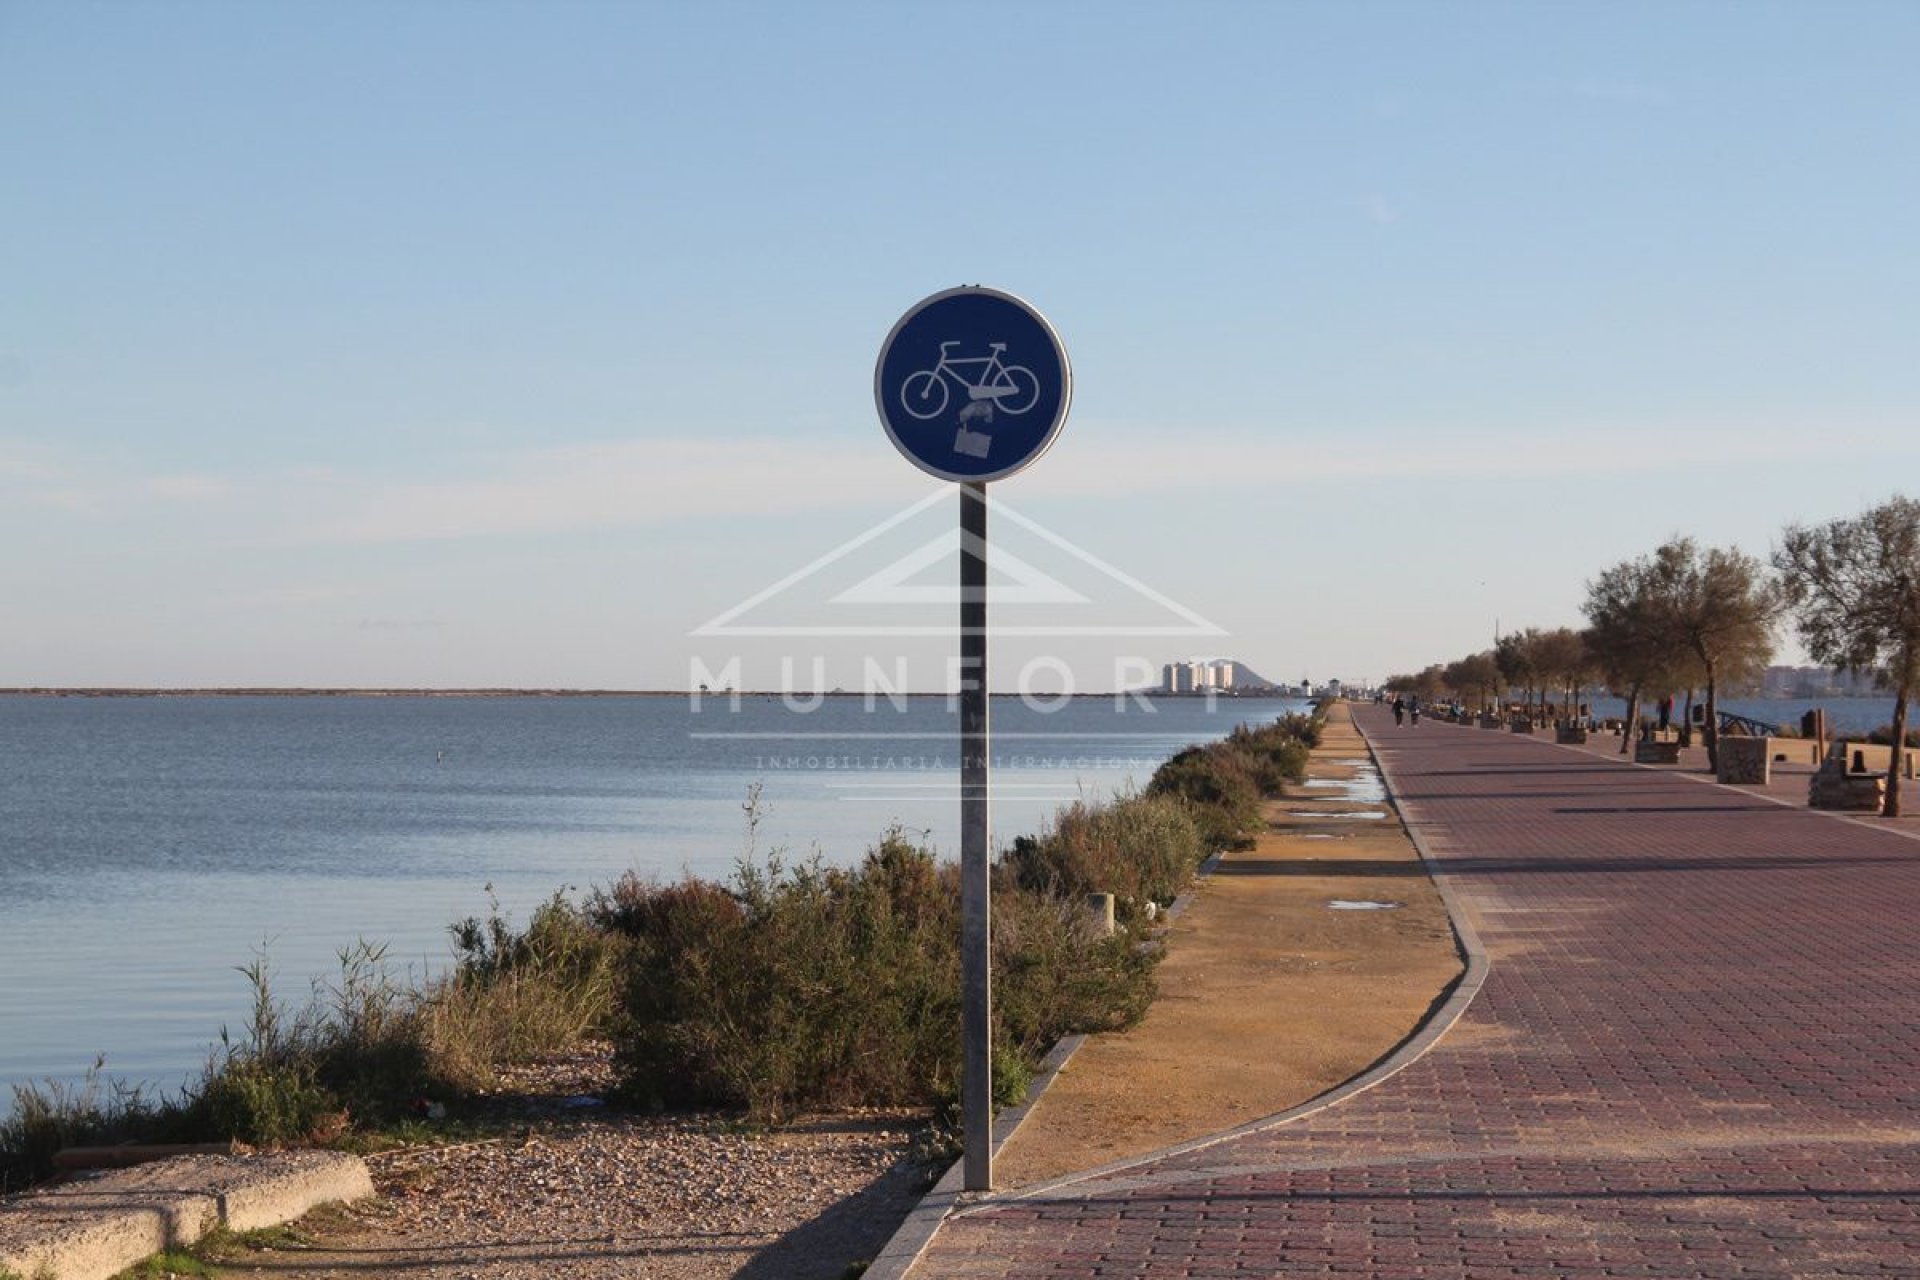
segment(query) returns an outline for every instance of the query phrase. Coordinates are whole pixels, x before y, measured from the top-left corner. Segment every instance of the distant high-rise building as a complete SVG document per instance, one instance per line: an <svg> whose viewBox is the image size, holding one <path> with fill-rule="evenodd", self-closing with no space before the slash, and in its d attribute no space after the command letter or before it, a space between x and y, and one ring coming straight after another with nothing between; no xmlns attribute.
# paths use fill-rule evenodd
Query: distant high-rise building
<svg viewBox="0 0 1920 1280"><path fill-rule="evenodd" d="M1277 688L1262 680L1257 674L1248 672L1244 681L1238 670L1239 664L1231 659L1189 659L1162 664L1159 690L1171 694L1216 693L1244 690L1250 692Z"/></svg>
<svg viewBox="0 0 1920 1280"><path fill-rule="evenodd" d="M1871 697L1887 692L1876 674L1866 672L1855 673L1819 666L1769 666L1758 683L1761 696L1788 698Z"/></svg>

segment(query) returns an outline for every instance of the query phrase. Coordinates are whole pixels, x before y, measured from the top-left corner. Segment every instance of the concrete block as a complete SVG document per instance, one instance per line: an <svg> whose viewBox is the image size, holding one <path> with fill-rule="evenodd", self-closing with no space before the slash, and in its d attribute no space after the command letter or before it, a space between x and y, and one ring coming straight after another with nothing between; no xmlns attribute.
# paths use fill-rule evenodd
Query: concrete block
<svg viewBox="0 0 1920 1280"><path fill-rule="evenodd" d="M1766 786L1770 780L1771 759L1768 739L1759 737L1722 736L1717 745L1717 779L1723 783Z"/></svg>
<svg viewBox="0 0 1920 1280"><path fill-rule="evenodd" d="M293 1151L266 1155L184 1157L127 1168L0 1202L0 1268L37 1280L104 1280L160 1251L191 1246L218 1225L241 1232L290 1221L323 1204L360 1199L374 1194L366 1165L357 1156L327 1151Z"/></svg>
<svg viewBox="0 0 1920 1280"><path fill-rule="evenodd" d="M1824 768L1814 774L1810 783L1809 806L1816 809L1855 812L1879 813L1884 806L1886 778L1878 774L1850 773Z"/></svg>

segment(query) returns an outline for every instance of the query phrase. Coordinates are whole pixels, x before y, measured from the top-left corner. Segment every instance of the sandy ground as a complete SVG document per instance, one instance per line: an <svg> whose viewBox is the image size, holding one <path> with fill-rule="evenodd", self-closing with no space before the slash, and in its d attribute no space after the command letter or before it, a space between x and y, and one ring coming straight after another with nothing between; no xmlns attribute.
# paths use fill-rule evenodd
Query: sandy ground
<svg viewBox="0 0 1920 1280"><path fill-rule="evenodd" d="M1305 785L1268 807L1271 829L1249 850L1229 856L1172 927L1156 1005L1134 1031L1091 1038L1047 1092L998 1161L996 1183L1013 1187L1077 1172L1283 1111L1359 1074L1411 1033L1461 969L1443 906L1394 816L1383 806L1363 743L1338 709ZM520 1277L837 1277L881 1248L927 1186L928 1168L913 1156L914 1124L901 1116L845 1117L778 1134L741 1133L713 1120L646 1119L589 1113L530 1126L524 1137L375 1163L379 1200L315 1215L264 1248L236 1248L221 1263L222 1274L291 1280L398 1274L429 1280ZM1389 910L1331 910L1337 900L1401 904Z"/></svg>
<svg viewBox="0 0 1920 1280"><path fill-rule="evenodd" d="M1409 1036L1462 970L1445 909L1397 819L1380 803L1340 799L1347 789L1313 784L1355 780L1357 793L1377 795L1363 742L1339 708L1311 765L1309 783L1269 806L1270 829L1251 850L1229 854L1174 926L1167 957L1159 969L1160 997L1134 1030L1091 1038L1048 1090L996 1162L996 1186L1030 1185L1197 1138L1294 1107L1358 1075ZM1401 903L1390 910L1333 910L1333 901ZM1320 816L1387 812L1384 818Z"/></svg>

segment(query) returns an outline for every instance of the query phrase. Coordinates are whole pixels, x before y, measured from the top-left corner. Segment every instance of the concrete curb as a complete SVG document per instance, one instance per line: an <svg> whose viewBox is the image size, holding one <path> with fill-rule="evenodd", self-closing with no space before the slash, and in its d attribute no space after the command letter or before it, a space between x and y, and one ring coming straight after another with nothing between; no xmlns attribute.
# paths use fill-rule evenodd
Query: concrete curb
<svg viewBox="0 0 1920 1280"><path fill-rule="evenodd" d="M0 1203L0 1266L30 1280L103 1280L162 1251L190 1246L218 1227L243 1232L294 1220L319 1205L368 1197L375 1193L366 1165L359 1157L337 1152L299 1151L257 1156L191 1156L125 1169Z"/></svg>
<svg viewBox="0 0 1920 1280"><path fill-rule="evenodd" d="M925 1195L862 1274L864 1280L902 1280L932 1240L942 1222L959 1207L964 1197L964 1159L954 1161L931 1191ZM995 1117L993 1126L993 1150L997 1156L1071 1058L1085 1042L1083 1034L1064 1037L1050 1051L1021 1105Z"/></svg>
<svg viewBox="0 0 1920 1280"><path fill-rule="evenodd" d="M967 1197L960 1189L962 1175L958 1162L920 1203L865 1272L865 1280L904 1280L947 1218L1039 1197L1088 1181L1297 1121L1380 1084L1426 1054L1463 1015L1484 984L1490 964L1476 931L1444 871L1400 805L1392 776L1356 717L1351 722L1381 775L1388 801L1440 894L1466 967L1440 1006L1413 1035L1372 1068L1347 1083L1291 1109L1234 1128L1003 1195L995 1193ZM1044 1073L1017 1114L1022 1119L1059 1071L1057 1067ZM1204 876L1217 867L1222 856L1217 854L1200 869ZM1170 916L1188 904L1192 895L1183 895L1170 910ZM1003 1137L996 1126L995 1145L997 1153L1012 1129Z"/></svg>

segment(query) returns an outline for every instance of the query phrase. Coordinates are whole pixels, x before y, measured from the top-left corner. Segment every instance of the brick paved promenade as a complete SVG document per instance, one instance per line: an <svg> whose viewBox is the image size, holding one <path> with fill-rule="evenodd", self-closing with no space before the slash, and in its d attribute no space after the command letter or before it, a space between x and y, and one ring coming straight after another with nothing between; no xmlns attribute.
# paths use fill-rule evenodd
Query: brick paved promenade
<svg viewBox="0 0 1920 1280"><path fill-rule="evenodd" d="M1439 867L1491 962L1484 986L1464 1016L1430 1053L1373 1089L1291 1124L966 1210L940 1228L913 1277L1199 1276L1551 1277L1920 1276L1920 841L1526 737L1437 724L1399 730L1369 707L1355 715L1374 740L1411 826Z"/></svg>

